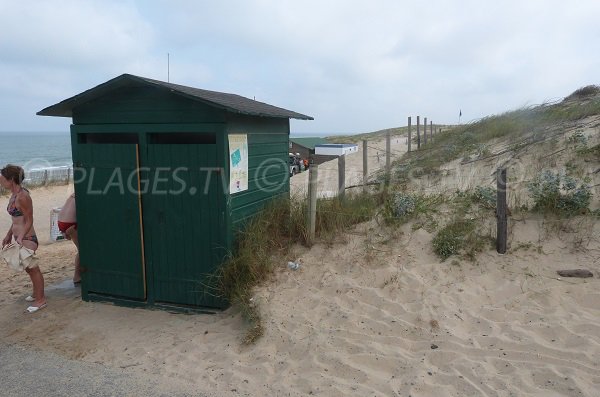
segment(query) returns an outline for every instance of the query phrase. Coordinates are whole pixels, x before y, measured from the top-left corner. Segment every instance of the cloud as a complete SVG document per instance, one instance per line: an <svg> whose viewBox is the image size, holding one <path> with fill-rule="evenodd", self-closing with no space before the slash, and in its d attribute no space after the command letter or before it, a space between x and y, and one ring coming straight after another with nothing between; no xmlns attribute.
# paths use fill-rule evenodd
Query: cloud
<svg viewBox="0 0 600 397"><path fill-rule="evenodd" d="M407 116L420 114L440 123L453 123L460 107L466 120L566 95L582 85L595 83L600 57L594 50L594 39L600 36L600 26L596 20L600 12L600 1L583 0L570 4L555 0L504 1L496 2L435 0L398 2L393 0L353 1L232 0L219 2L181 0L79 1L56 0L36 3L35 8L24 2L0 1L0 22L7 34L0 36L0 73L7 78L0 82L1 94L25 98L14 102L47 106L126 72L208 89L235 93L314 116L314 122L293 123L294 128L310 131L362 132L404 124ZM170 56L169 74L167 78L167 52Z"/></svg>
<svg viewBox="0 0 600 397"><path fill-rule="evenodd" d="M135 7L113 2L65 1L38 2L33 6L26 2L3 2L0 11L0 22L5 30L12 34L0 36L0 50L4 55L3 62L21 64L38 63L50 67L78 68L88 66L92 64L104 67L124 59L130 59L145 55L154 34L150 25L141 18Z"/></svg>

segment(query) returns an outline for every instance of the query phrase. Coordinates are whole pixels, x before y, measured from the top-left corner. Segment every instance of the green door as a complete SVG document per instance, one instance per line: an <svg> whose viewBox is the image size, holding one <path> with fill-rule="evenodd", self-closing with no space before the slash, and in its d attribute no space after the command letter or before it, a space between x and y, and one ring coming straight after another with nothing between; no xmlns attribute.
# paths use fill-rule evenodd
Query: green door
<svg viewBox="0 0 600 397"><path fill-rule="evenodd" d="M77 171L74 176L77 205L78 231L80 242L80 259L83 272L82 292L84 299L91 293L137 300L146 299L145 273L142 248L140 205L138 165L138 144L94 144L80 143L74 152L74 162Z"/></svg>
<svg viewBox="0 0 600 397"><path fill-rule="evenodd" d="M148 283L152 283L152 299L157 302L220 308L225 302L217 296L215 272L224 256L223 234L224 204L223 188L220 171L217 167L217 145L213 143L193 144L195 143L174 143L147 144L146 160L143 166L147 183L142 190L144 233L148 271Z"/></svg>

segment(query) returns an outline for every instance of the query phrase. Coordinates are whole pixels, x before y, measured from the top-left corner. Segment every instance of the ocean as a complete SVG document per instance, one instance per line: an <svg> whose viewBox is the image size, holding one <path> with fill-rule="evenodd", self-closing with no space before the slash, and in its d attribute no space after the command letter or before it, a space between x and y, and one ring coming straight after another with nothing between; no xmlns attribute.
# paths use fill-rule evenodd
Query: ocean
<svg viewBox="0 0 600 397"><path fill-rule="evenodd" d="M55 181L68 181L73 177L70 135L67 131L60 133L8 132L0 132L0 169L7 164L19 165L25 169L25 184L30 187L38 185L45 185L49 182ZM317 136L321 137L335 135L335 133L292 133L291 137L298 137Z"/></svg>
<svg viewBox="0 0 600 397"><path fill-rule="evenodd" d="M55 133L45 133L23 132L18 133L4 132L0 132L0 167L9 164L13 164L21 166L26 170L54 168L59 167L72 166L72 162L70 136L69 132ZM295 133L291 132L291 137L299 137L316 136L321 137L335 135L337 133Z"/></svg>
<svg viewBox="0 0 600 397"><path fill-rule="evenodd" d="M57 133L20 133L0 132L0 167L9 164L14 164L22 167L26 170L57 167L72 166L72 162L70 136L69 132Z"/></svg>

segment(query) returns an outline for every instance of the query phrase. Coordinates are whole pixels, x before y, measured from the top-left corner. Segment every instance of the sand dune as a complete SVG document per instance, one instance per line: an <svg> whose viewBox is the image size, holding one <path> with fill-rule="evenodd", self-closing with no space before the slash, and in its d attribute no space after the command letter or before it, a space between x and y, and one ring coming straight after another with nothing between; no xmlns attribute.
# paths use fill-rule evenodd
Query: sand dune
<svg viewBox="0 0 600 397"><path fill-rule="evenodd" d="M187 385L192 390L213 392L219 395L288 396L597 396L600 385L600 222L577 225L584 242L574 245L576 232L548 233L540 216L530 215L511 220L510 252L504 256L487 249L472 262L454 258L441 262L430 249L433 235L408 223L398 231L379 226L374 220L358 226L330 245L318 244L310 249L295 246L295 258L303 263L298 271L290 270L283 262L272 281L256 290L254 299L264 317L265 335L252 346L241 345L246 325L235 307L215 315L187 315L82 302L76 289L60 282L71 279L73 248L69 241L43 245L38 252L48 284L49 307L33 316L23 315L24 297L29 291L28 278L0 266L0 335L5 341L57 352L67 357L155 375L164 381ZM32 193L39 212L63 203L67 187L54 187ZM571 279L557 277L556 269L586 267L594 273L595 278ZM337 185L337 170L324 179L323 192ZM362 154L357 154L347 165L361 170ZM291 180L298 190L307 174L299 174ZM321 168L337 168L337 161ZM384 147L383 141L371 143L375 147ZM378 159L369 157L374 167ZM400 137L396 148L404 144Z"/></svg>

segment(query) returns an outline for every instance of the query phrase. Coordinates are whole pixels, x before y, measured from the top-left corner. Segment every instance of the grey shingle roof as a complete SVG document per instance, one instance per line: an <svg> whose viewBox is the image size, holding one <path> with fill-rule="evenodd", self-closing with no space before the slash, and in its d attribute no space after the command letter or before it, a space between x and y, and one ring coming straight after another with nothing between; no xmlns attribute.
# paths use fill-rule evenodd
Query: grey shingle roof
<svg viewBox="0 0 600 397"><path fill-rule="evenodd" d="M77 106L102 96L113 90L127 85L140 84L155 86L160 89L166 89L176 94L231 112L255 116L281 118L290 118L306 120L313 120L312 117L261 102L238 95L207 90L180 85L128 74L124 74L106 82L37 112L37 115L72 117L72 110Z"/></svg>
<svg viewBox="0 0 600 397"><path fill-rule="evenodd" d="M318 137L303 137L301 138L291 138L289 139L290 141L299 145L306 148L314 150L316 145L323 144L327 144L329 143L326 139Z"/></svg>

